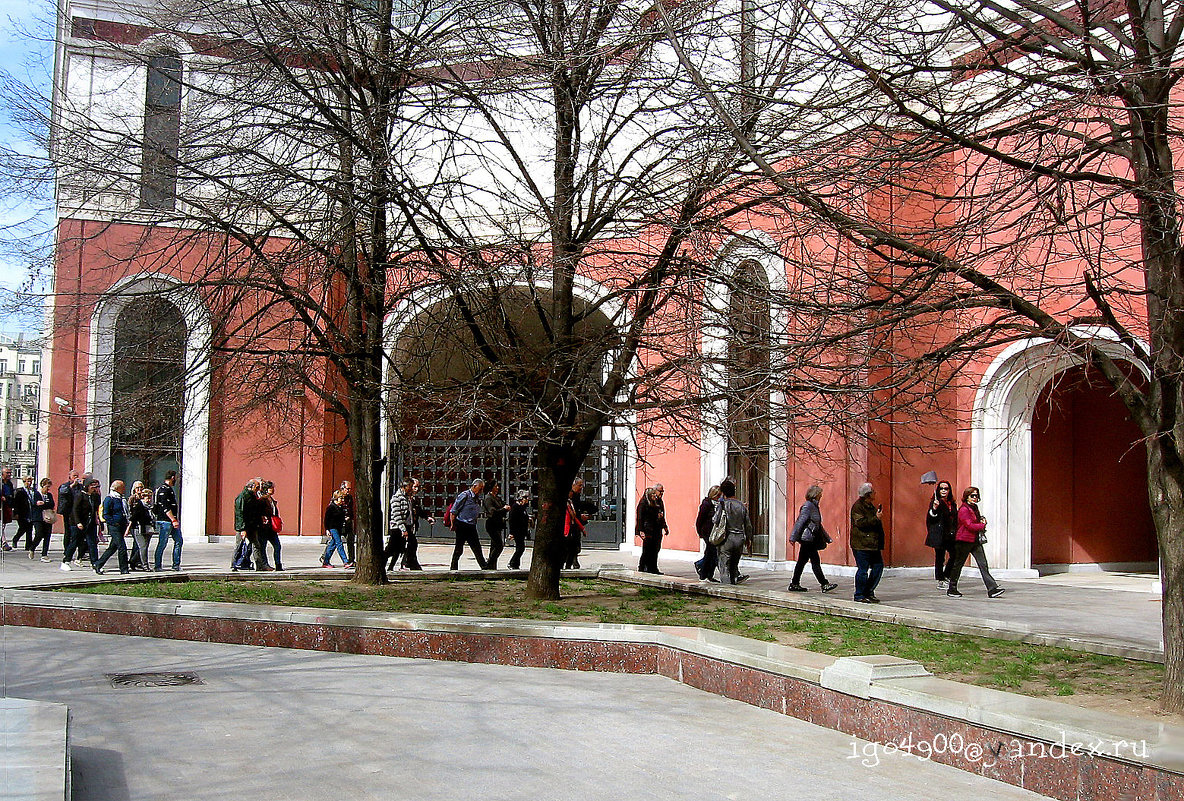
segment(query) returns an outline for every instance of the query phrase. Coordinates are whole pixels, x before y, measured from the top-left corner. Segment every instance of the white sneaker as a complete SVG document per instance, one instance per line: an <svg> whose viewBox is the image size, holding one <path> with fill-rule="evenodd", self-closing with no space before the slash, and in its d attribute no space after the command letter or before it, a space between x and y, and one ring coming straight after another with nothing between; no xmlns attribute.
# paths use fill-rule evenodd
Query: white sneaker
<svg viewBox="0 0 1184 801"><path fill-rule="evenodd" d="M59 570L66 572L70 572L72 569L68 562L62 562Z"/></svg>
<svg viewBox="0 0 1184 801"><path fill-rule="evenodd" d="M52 561L51 560L48 556L41 556L40 561L44 563L48 563Z"/></svg>

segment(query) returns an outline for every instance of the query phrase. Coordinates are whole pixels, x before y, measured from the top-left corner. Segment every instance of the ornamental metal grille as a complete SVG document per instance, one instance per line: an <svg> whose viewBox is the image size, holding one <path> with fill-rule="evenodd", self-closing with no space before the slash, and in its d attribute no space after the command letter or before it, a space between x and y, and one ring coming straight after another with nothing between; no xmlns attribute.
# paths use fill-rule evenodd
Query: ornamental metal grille
<svg viewBox="0 0 1184 801"><path fill-rule="evenodd" d="M398 449L398 477L409 474L421 479L419 498L425 511L438 520L426 536L445 537L450 535L440 521L445 510L473 479L498 480L502 488L502 498L510 499L519 490L526 489L537 500L539 472L535 440L457 440L453 441L414 441L403 443ZM579 472L586 482L581 499L597 510L589 520L584 541L589 546L615 546L625 540L625 486L626 454L624 442L613 440L596 440ZM532 515L538 508L532 503ZM484 535L483 522L478 529Z"/></svg>

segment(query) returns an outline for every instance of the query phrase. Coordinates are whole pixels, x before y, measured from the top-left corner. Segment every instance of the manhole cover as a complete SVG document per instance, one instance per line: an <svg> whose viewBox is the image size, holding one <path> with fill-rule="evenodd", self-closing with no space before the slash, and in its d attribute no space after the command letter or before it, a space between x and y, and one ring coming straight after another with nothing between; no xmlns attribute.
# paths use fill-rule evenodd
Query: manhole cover
<svg viewBox="0 0 1184 801"><path fill-rule="evenodd" d="M113 687L160 687L190 685L200 685L204 683L196 673L188 672L140 672L136 673L128 673L106 674Z"/></svg>

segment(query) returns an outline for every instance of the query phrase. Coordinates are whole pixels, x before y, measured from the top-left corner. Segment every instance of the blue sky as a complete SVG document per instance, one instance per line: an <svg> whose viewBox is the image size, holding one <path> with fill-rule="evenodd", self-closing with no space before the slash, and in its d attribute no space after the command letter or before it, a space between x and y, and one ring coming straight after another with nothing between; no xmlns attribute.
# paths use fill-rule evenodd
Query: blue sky
<svg viewBox="0 0 1184 801"><path fill-rule="evenodd" d="M47 98L52 73L54 0L0 0L0 72ZM48 253L43 249L53 222L45 199L31 199L19 189L15 190L0 175L0 296L29 285L30 262L44 264ZM0 96L0 150L27 153L39 153L39 145L25 136L12 121L7 104ZM30 322L34 327L40 322L38 313L27 322L11 318L0 311L0 330L28 329ZM34 286L34 291L45 291L46 286ZM0 306L9 306L0 299Z"/></svg>

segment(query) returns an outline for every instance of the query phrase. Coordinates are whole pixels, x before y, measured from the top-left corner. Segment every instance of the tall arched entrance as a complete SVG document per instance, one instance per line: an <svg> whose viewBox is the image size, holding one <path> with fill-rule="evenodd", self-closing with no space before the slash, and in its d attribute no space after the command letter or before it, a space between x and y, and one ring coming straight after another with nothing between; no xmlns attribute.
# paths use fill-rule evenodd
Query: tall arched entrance
<svg viewBox="0 0 1184 801"><path fill-rule="evenodd" d="M578 390L578 380L556 375L549 326L548 290L511 284L491 293L486 289L461 297L424 294L395 314L388 332L390 401L386 424L388 448L395 458L390 478L410 474L421 479L420 499L428 510L443 510L473 477L499 481L505 498L522 489L538 498L537 444L529 427L523 425L532 398L544 398L559 380ZM587 544L616 547L624 542L631 505L630 443L612 438L609 426L594 444L578 472L585 482L582 499L591 515L585 539ZM610 308L577 294L574 351L576 376L601 378L606 355L618 338ZM501 359L507 367L492 366L491 356Z"/></svg>
<svg viewBox="0 0 1184 801"><path fill-rule="evenodd" d="M1148 504L1146 462L1141 433L1107 381L1083 365L1061 371L1043 388L1035 403L1032 426L1032 565L1100 564L1122 566L1157 562L1157 541Z"/></svg>
<svg viewBox="0 0 1184 801"><path fill-rule="evenodd" d="M1126 417L1126 411L1098 374L1087 371L1081 359L1050 340L1035 339L1014 343L997 356L985 372L975 397L971 433L971 481L984 492L980 507L990 523L986 548L991 565L1021 574L1036 575L1035 566L1086 564L1108 566L1142 566L1155 560L1142 520L1148 504L1143 451L1137 431ZM1129 350L1106 328L1078 331L1093 338L1095 346L1120 363L1126 363L1136 378L1146 375Z"/></svg>

